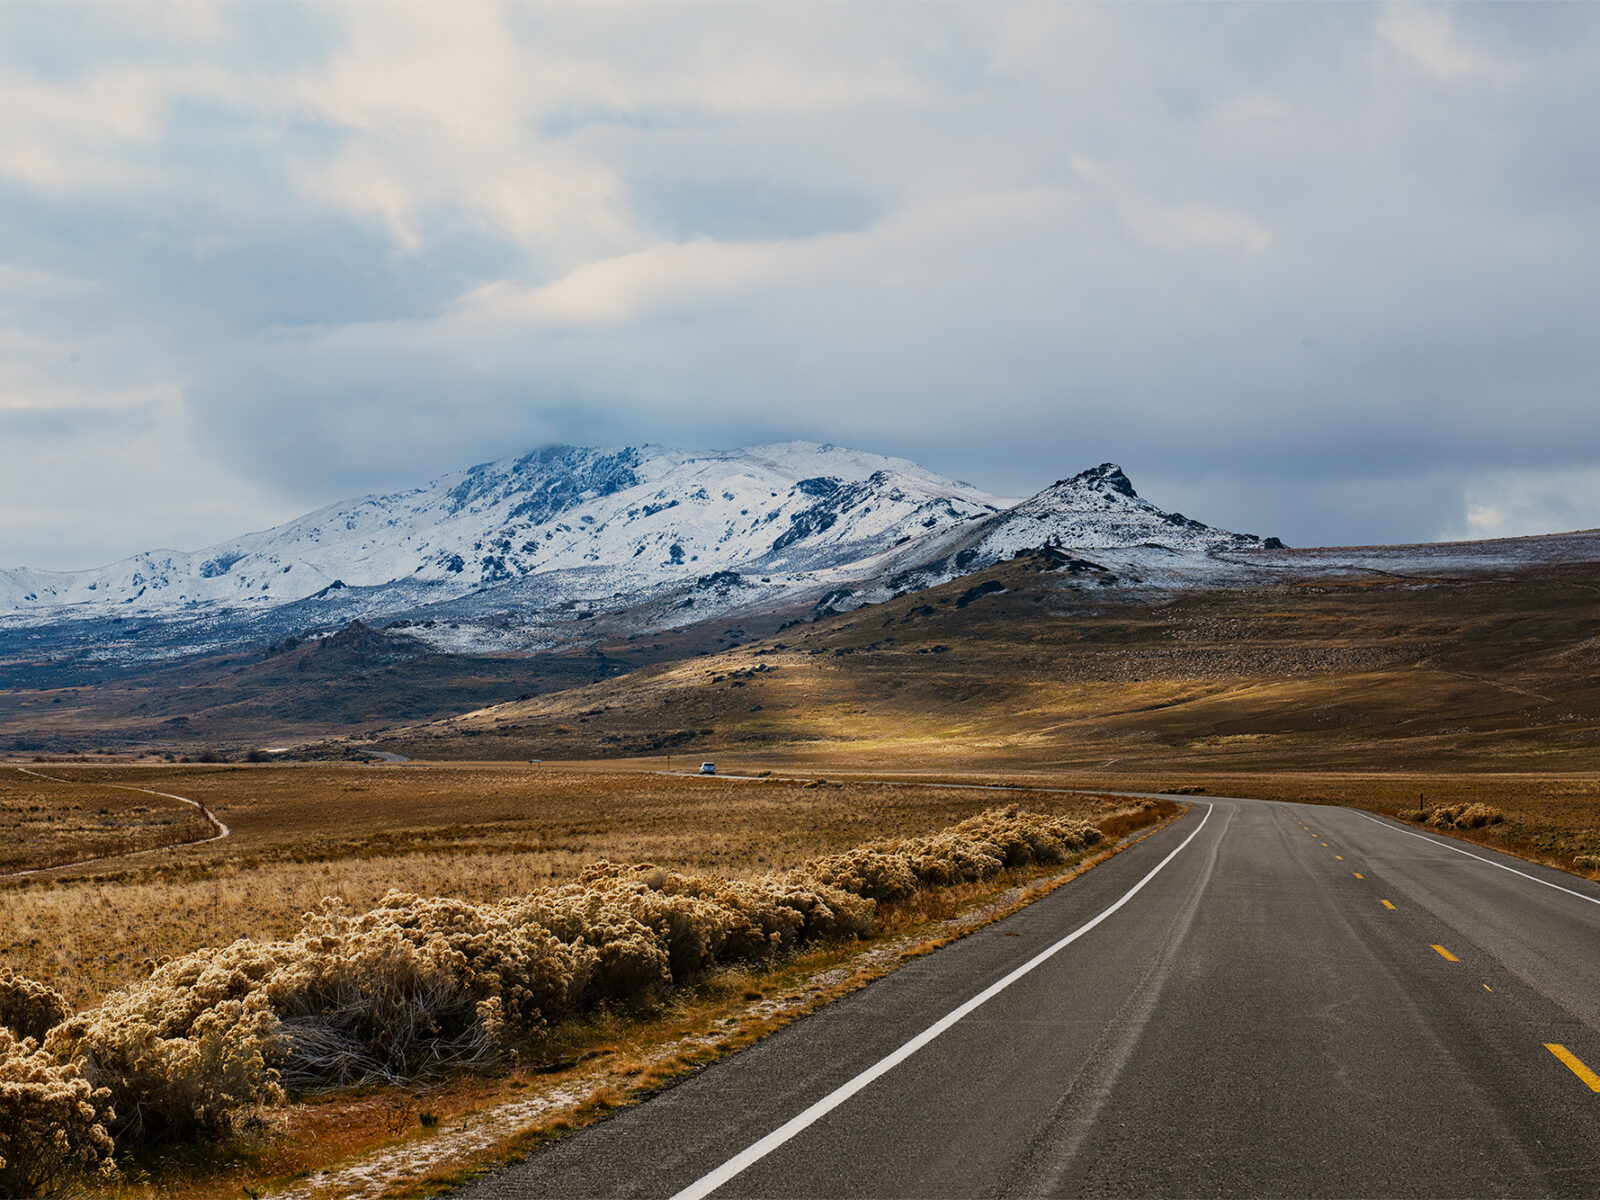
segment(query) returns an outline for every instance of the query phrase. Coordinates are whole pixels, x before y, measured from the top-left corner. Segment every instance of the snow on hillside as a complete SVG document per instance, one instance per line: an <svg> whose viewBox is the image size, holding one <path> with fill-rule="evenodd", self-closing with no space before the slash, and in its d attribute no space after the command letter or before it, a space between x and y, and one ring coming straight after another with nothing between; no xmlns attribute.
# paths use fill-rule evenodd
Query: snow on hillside
<svg viewBox="0 0 1600 1200"><path fill-rule="evenodd" d="M1146 547L1188 553L1279 547L1277 539L1216 529L1178 513L1168 513L1138 496L1127 476L1114 464L1106 463L1050 486L997 518L978 544L980 558L994 562L1019 550L1051 544L1082 550Z"/></svg>
<svg viewBox="0 0 1600 1200"><path fill-rule="evenodd" d="M736 569L792 576L847 564L942 529L993 515L1014 504L900 460L805 441L698 454L656 446L597 449L550 447L447 475L414 490L331 505L283 526L196 552L153 551L95 570L61 574L21 569L0 571L0 611L37 620L114 616L167 616L209 611L267 608L343 589L395 587L414 605L419 593L436 602L523 580L572 573L590 596L629 596L691 584L701 576Z"/></svg>
<svg viewBox="0 0 1600 1200"><path fill-rule="evenodd" d="M1079 586L1153 588L1236 586L1307 575L1439 572L1600 558L1600 532L1453 545L1290 551L1270 539L1210 527L1141 499L1122 470L1109 462L1061 481L1022 502L988 494L901 460L816 443L790 442L726 452L694 452L655 446L592 449L553 446L446 475L414 490L334 504L276 528L195 552L150 551L100 569L71 573L0 569L0 625L36 651L122 662L167 659L360 621L398 626L415 642L442 652L538 651L573 645L605 625L614 637L757 613L842 610L949 581L1028 551L1057 547Z"/></svg>
<svg viewBox="0 0 1600 1200"><path fill-rule="evenodd" d="M1006 560L1021 552L1056 546L1096 568L1096 583L1160 587L1185 587L1235 583L1258 572L1255 562L1266 550L1282 548L1278 539L1228 532L1162 509L1139 497L1127 477L1116 464L1106 463L1054 484L1032 497L981 521L951 527L897 552L881 556L875 577L862 576L859 585L833 602L835 608L846 608L933 586Z"/></svg>

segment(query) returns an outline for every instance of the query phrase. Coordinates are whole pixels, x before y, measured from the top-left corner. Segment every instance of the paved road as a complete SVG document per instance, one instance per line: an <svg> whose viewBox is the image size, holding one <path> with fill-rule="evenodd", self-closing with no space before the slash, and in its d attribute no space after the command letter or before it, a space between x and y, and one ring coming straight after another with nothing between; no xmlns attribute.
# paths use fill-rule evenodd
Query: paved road
<svg viewBox="0 0 1600 1200"><path fill-rule="evenodd" d="M924 958L645 1103L586 1130L467 1190L471 1197L715 1195L719 1197L1159 1195L1453 1196L1600 1195L1600 1081L1587 1068L1600 1069L1600 886L1343 809L1206 798L1180 821L1009 919Z"/></svg>

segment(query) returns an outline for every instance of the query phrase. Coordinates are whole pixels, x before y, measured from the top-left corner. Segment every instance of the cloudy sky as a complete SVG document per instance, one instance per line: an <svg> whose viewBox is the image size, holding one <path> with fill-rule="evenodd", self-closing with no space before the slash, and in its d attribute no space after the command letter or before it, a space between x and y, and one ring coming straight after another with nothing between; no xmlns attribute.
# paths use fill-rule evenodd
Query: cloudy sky
<svg viewBox="0 0 1600 1200"><path fill-rule="evenodd" d="M1136 5L181 6L0 6L0 564L81 569L156 546L194 549L349 495L395 487L552 441L725 447L801 436L904 456L1001 493L1024 494L1103 459L1120 462L1150 499L1206 521L1308 545L1486 536L1600 526L1600 6Z"/></svg>

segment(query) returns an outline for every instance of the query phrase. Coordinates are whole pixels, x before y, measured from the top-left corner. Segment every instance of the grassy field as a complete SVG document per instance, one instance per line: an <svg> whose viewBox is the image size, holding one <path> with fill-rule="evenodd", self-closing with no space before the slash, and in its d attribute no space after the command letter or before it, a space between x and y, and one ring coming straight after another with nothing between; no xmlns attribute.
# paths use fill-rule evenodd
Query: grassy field
<svg viewBox="0 0 1600 1200"><path fill-rule="evenodd" d="M77 829L86 809L122 804L130 814L152 800L108 785L148 787L201 800L233 829L228 840L0 882L0 964L51 983L79 1005L144 974L161 958L243 937L287 936L324 896L338 896L360 911L391 888L486 902L574 876L594 861L652 862L676 869L737 877L781 867L881 837L911 836L953 823L1007 798L1001 793L839 782L871 764L838 754L830 786L674 777L627 765L434 764L387 767L324 764L154 767L51 766L59 784L0 767L0 834L15 870L60 861L64 843L39 831ZM1262 772L1094 772L1035 769L946 773L939 778L1026 786L1153 790L1200 786L1211 793L1358 805L1389 813L1424 805L1483 802L1507 814L1504 823L1461 835L1574 870L1575 857L1600 854L1600 781L1585 775ZM813 773L813 755L746 754L722 759L724 770ZM1079 815L1103 814L1118 803L1029 791L1016 794L1030 809ZM144 839L204 836L209 830L196 814L188 824L138 826ZM904 782L934 781L926 771L904 771Z"/></svg>
<svg viewBox="0 0 1600 1200"><path fill-rule="evenodd" d="M46 764L28 768L0 767L0 874L103 856L112 856L206 838L213 832L209 822L192 807L154 795L58 773Z"/></svg>
<svg viewBox="0 0 1600 1200"><path fill-rule="evenodd" d="M359 912L391 888L485 902L572 877L595 861L644 862L700 873L737 877L787 867L873 839L916 835L947 826L1005 799L989 792L853 784L824 786L675 777L605 764L569 768L498 764L446 764L381 767L333 764L223 766L50 766L50 774L73 781L52 792L15 768L0 768L0 835L24 866L47 865L58 843L42 844L37 859L28 858L29 831L48 820L44 802L69 827L84 796L119 795L108 784L143 786L200 800L233 830L224 841L0 882L0 964L52 984L81 1007L117 985L142 977L161 958L247 936L260 939L287 936L324 896L339 896ZM1117 806L1081 797L1028 795L1034 810L1096 817Z"/></svg>
<svg viewBox="0 0 1600 1200"><path fill-rule="evenodd" d="M747 749L827 764L843 753L853 762L889 768L1117 771L1524 771L1534 773L1600 771L1600 568L1587 563L1500 578L1303 581L1271 587L1144 595L1082 589L1069 577L1018 562L938 588L780 632L773 638L608 681L391 732L372 744L420 757L581 758L634 755L660 748L720 754ZM971 598L985 582L1005 590Z"/></svg>
<svg viewBox="0 0 1600 1200"><path fill-rule="evenodd" d="M390 887L481 899L528 890L606 857L737 876L874 838L921 832L968 815L992 799L981 793L674 779L652 771L715 757L726 771L942 779L1139 790L1203 787L1211 792L1360 804L1388 812L1454 802L1485 802L1507 819L1470 835L1573 870L1600 851L1600 569L1590 563L1474 578L1301 579L1270 587L1146 595L1106 592L1026 557L956 583L605 680L321 747L330 756L376 748L431 761L430 766L41 764L52 781L0 770L1 860L12 870L195 837L204 827L192 810L111 784L174 792L203 802L234 830L226 842L59 872L63 879L10 884L0 935L8 964L59 981L80 1001L187 946L282 933L325 893L365 905ZM335 657L355 650L310 646L290 653ZM596 760L586 767L528 764L527 759Z"/></svg>
<svg viewBox="0 0 1600 1200"><path fill-rule="evenodd" d="M1583 563L1463 577L1299 578L1272 586L1163 593L1108 592L1027 557L948 585L780 631L772 637L593 684L395 730L353 743L428 758L592 758L672 749L685 762L703 755L731 765L796 772L953 775L1139 790L1201 785L1213 791L1366 804L1386 811L1469 799L1502 808L1509 819L1476 837L1573 869L1577 859L1600 854L1600 604L1600 565Z"/></svg>
<svg viewBox="0 0 1600 1200"><path fill-rule="evenodd" d="M1300 579L1258 588L1143 595L1088 587L1042 558L1024 558L945 587L778 630L762 640L706 628L674 645L606 645L550 668L516 700L379 731L373 722L449 711L449 697L505 697L521 668L509 660L466 684L462 666L436 696L385 709L395 690L424 686L428 663L391 670L366 634L295 647L204 676L188 696L159 683L108 702L121 737L181 720L188 703L219 733L251 725L312 733L333 708L285 725L267 711L337 680L341 720L367 730L301 747L319 761L254 764L22 760L0 768L0 872L52 868L0 881L0 965L51 984L81 1008L191 950L290 936L325 896L361 913L391 889L485 903L569 880L602 858L739 880L880 839L928 835L1005 801L1123 829L1122 801L1086 792L1179 790L1358 806L1391 814L1468 804L1489 806L1499 819L1457 835L1595 877L1600 874L1600 571L1590 563L1471 578ZM770 992L774 976L728 974L651 1014L601 1014L562 1031L565 1080L597 1046L625 1057L648 1043L662 1057L640 1077L665 1079L692 1062L673 1043ZM294 1141L277 1141L255 1165L231 1158L219 1176L225 1193L403 1133L420 1092L377 1089L293 1107ZM503 1100L521 1076L429 1082L425 1101L448 1113ZM11 692L15 730L49 718L52 738L71 741L79 696ZM941 916L960 896L890 908L886 932ZM151 791L198 800L232 829L226 840L193 845L211 829L195 810ZM682 777L704 758L755 781ZM167 1161L151 1193L205 1176ZM377 750L411 756L405 766L337 761ZM835 947L807 950L806 971L847 952ZM954 781L990 790L925 787ZM768 1028L760 1012L740 1028Z"/></svg>
<svg viewBox="0 0 1600 1200"><path fill-rule="evenodd" d="M120 1179L107 1193L125 1197L239 1195L336 1165L342 1158L410 1146L447 1176L461 1167L459 1152L430 1151L422 1115L448 1121L550 1095L551 1117L508 1117L506 1150L598 1115L742 1044L1022 900L1021 887L1048 886L1091 856L1115 849L1118 837L1174 814L1176 808L1089 796L849 781L708 779L616 765L434 764L101 765L54 763L45 781L14 765L0 768L1 832L24 864L44 866L62 842L32 835L51 821L71 832L82 809L143 788L199 800L231 828L230 837L0 880L0 966L56 987L82 1012L119 988L147 983L163 962L247 937L259 942L293 937L325 897L339 897L348 913L364 913L392 888L485 904L572 880L598 860L653 863L710 878L748 879L881 840L932 835L1015 798L1031 811L1098 824L1107 842L1067 857L886 897L864 937L814 943L719 970L644 1003L608 1003L564 1018L511 1054L480 1069L433 1071L401 1083L311 1090L241 1134L148 1145L119 1143ZM471 1162L502 1152L492 1146L466 1155ZM169 998L180 1009L191 993L182 987Z"/></svg>

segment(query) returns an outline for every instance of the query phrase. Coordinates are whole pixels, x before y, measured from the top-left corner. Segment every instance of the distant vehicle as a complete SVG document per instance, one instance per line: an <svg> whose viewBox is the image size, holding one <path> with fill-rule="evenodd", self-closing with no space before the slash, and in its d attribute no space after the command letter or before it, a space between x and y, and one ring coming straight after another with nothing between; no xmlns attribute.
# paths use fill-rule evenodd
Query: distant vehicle
<svg viewBox="0 0 1600 1200"><path fill-rule="evenodd" d="M699 770L699 774L706 775L716 775L716 770L715 763L711 761L706 761L701 763Z"/></svg>

